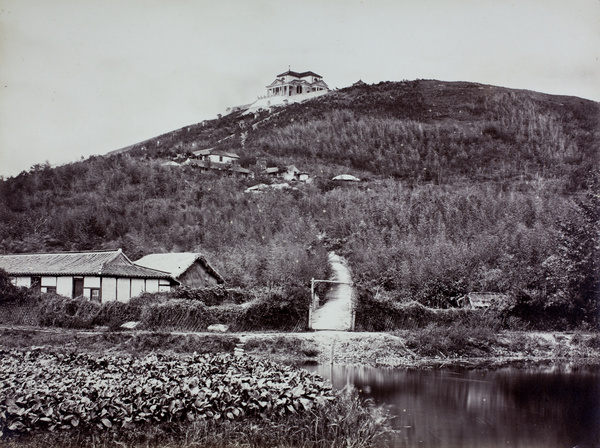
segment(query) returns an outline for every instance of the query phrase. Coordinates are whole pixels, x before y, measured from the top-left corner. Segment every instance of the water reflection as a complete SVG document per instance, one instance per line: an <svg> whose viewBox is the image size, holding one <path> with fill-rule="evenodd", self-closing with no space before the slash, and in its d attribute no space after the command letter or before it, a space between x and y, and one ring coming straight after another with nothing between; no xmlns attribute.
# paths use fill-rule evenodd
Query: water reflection
<svg viewBox="0 0 600 448"><path fill-rule="evenodd" d="M443 370L422 371L324 365L322 366L305 366L307 370L317 373L331 380L336 389L351 385L358 388L364 396L371 398L378 404L387 406L395 417L393 424L395 431L392 447L500 447L600 447L600 368L577 369L564 367L540 368L526 370L510 368L491 371Z"/></svg>

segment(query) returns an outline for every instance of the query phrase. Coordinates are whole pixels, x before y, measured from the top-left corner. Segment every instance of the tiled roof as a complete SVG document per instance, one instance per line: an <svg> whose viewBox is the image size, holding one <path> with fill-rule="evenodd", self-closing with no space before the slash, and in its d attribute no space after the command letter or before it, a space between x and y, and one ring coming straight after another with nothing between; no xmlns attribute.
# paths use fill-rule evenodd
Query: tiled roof
<svg viewBox="0 0 600 448"><path fill-rule="evenodd" d="M283 76L289 75L294 76L300 78L311 75L314 76L321 77L321 76L311 71L301 72L297 72L289 70L285 72L278 75L277 74L278 77Z"/></svg>
<svg viewBox="0 0 600 448"><path fill-rule="evenodd" d="M233 172L244 174L252 174L252 171L248 169L241 167L237 166L233 166L230 170Z"/></svg>
<svg viewBox="0 0 600 448"><path fill-rule="evenodd" d="M200 262L208 272L212 275L221 283L224 281L220 275L207 261L201 254L197 253L184 252L182 253L172 253L150 254L143 257L135 262L136 265L168 272L175 278L177 278L187 271L196 261Z"/></svg>
<svg viewBox="0 0 600 448"><path fill-rule="evenodd" d="M193 152L194 156L198 156L215 155L224 156L232 158L239 158L239 155L235 154L236 153L231 153L218 149L212 148L208 148L210 149L206 149L198 150Z"/></svg>
<svg viewBox="0 0 600 448"><path fill-rule="evenodd" d="M312 86L320 86L324 88L329 89L328 85L323 81L321 80L318 81L312 84Z"/></svg>
<svg viewBox="0 0 600 448"><path fill-rule="evenodd" d="M193 151L193 154L196 156L207 155L211 153L211 151L215 148L206 148L208 149L204 149Z"/></svg>
<svg viewBox="0 0 600 448"><path fill-rule="evenodd" d="M269 88L286 85L308 85L312 87L323 87L329 89L328 85L322 80L314 81L316 82L311 83L306 80L302 79L294 79L288 82L282 81L277 79L265 87Z"/></svg>
<svg viewBox="0 0 600 448"><path fill-rule="evenodd" d="M127 258L120 249L107 251L70 252L39 254L24 254L0 255L0 268L4 269L10 276L53 275L80 275L126 277L139 278L172 279L169 273L153 269L144 268L136 265Z"/></svg>
<svg viewBox="0 0 600 448"><path fill-rule="evenodd" d="M211 151L210 155L216 155L223 156L231 158L239 158L239 155L221 150L214 150L212 151Z"/></svg>

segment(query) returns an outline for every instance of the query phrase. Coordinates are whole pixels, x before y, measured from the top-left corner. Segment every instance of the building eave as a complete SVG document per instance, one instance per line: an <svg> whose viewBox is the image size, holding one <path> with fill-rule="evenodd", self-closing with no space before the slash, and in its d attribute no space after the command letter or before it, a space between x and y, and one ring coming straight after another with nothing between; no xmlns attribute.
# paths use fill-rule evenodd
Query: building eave
<svg viewBox="0 0 600 448"><path fill-rule="evenodd" d="M320 78L321 76L311 71L301 72L297 72L289 70L285 72L278 75L276 76L278 77L290 75L290 76L294 76L300 78L308 76L315 76Z"/></svg>

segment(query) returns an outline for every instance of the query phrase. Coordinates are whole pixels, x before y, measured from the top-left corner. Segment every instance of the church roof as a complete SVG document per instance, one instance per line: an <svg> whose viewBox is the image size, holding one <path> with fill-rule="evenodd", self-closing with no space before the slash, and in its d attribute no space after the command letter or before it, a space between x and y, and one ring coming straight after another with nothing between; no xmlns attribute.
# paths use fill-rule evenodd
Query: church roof
<svg viewBox="0 0 600 448"><path fill-rule="evenodd" d="M277 74L278 77L283 76L291 75L292 76L300 78L312 75L313 76L321 77L321 75L319 75L311 71L301 72L297 72L289 70L285 72L278 75Z"/></svg>

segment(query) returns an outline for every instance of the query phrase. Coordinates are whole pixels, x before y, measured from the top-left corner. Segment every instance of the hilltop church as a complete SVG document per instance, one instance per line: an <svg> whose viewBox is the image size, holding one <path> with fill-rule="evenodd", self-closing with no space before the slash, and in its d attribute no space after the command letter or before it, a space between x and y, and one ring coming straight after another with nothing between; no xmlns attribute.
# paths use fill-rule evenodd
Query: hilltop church
<svg viewBox="0 0 600 448"><path fill-rule="evenodd" d="M273 82L267 86L267 95L259 97L254 103L237 106L227 108L227 113L242 111L246 114L255 113L262 110L270 110L274 107L279 107L286 106L290 104L302 102L328 93L330 90L328 86L323 80L321 76L311 71L301 72L296 72L289 69L286 72L279 74Z"/></svg>
<svg viewBox="0 0 600 448"><path fill-rule="evenodd" d="M274 96L290 96L322 91L328 91L330 90L326 83L323 81L321 76L311 71L301 72L301 73L289 70L280 74L271 84L267 86L267 93L269 97Z"/></svg>

